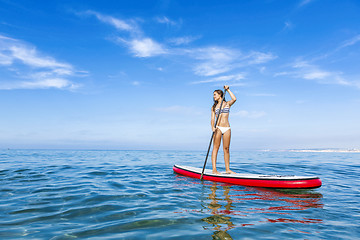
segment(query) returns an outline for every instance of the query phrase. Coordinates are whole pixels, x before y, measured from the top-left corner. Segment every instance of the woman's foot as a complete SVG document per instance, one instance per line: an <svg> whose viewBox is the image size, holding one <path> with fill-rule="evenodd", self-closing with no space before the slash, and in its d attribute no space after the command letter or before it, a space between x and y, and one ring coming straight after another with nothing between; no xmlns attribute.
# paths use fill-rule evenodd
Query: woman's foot
<svg viewBox="0 0 360 240"><path fill-rule="evenodd" d="M231 170L228 170L227 169L226 174L237 174Z"/></svg>
<svg viewBox="0 0 360 240"><path fill-rule="evenodd" d="M212 173L215 174L222 174L216 170L213 170Z"/></svg>

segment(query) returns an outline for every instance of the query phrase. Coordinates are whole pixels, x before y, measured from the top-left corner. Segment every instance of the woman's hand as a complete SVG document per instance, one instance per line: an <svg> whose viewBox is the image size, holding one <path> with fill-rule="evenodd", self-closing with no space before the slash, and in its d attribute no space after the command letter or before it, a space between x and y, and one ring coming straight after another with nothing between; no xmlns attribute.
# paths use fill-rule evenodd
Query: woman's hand
<svg viewBox="0 0 360 240"><path fill-rule="evenodd" d="M228 85L225 85L224 88L226 92L227 90L230 95L231 99L231 100L227 102L229 105L230 106L234 104L236 100L236 98L234 94L230 90Z"/></svg>

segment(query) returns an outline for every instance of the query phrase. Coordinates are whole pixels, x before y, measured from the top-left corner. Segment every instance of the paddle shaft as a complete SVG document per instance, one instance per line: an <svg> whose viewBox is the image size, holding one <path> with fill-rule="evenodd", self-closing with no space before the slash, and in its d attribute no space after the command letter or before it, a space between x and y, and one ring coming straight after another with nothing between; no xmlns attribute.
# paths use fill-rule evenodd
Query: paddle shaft
<svg viewBox="0 0 360 240"><path fill-rule="evenodd" d="M201 175L200 180L202 180L203 176L207 161L208 157L210 151L213 138L216 131L217 130L213 131L210 141L207 153L204 164ZM224 94L222 100L220 104L219 113L216 118L215 125L214 123L214 128L216 128L221 112L222 105L225 98L226 93L227 89L225 89Z"/></svg>

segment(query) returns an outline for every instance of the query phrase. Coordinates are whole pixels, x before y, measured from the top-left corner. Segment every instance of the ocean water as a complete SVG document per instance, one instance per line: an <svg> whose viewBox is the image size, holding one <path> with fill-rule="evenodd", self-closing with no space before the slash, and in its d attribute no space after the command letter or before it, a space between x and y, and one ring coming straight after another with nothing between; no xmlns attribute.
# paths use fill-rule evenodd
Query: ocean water
<svg viewBox="0 0 360 240"><path fill-rule="evenodd" d="M360 239L360 153L304 153L282 152L231 152L231 168L238 173L318 175L324 183L321 188L310 190L273 190L223 184L189 178L173 174L172 165L177 164L202 167L205 156L205 152L163 151L102 151L38 150L0 150L0 239ZM220 153L218 164L220 171L224 164Z"/></svg>

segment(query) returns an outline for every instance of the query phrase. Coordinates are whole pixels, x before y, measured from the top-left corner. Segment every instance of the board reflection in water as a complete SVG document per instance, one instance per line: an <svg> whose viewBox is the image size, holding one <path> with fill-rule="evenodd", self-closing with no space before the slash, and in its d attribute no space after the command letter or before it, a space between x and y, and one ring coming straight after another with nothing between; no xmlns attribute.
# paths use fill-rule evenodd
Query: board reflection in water
<svg viewBox="0 0 360 240"><path fill-rule="evenodd" d="M239 231L236 231L236 235L232 237L231 229L242 227L254 227L271 223L280 223L313 224L322 224L322 219L307 217L299 217L299 211L303 211L312 208L322 208L323 204L321 202L322 194L308 190L272 190L268 189L244 187L218 183L204 184L210 191L204 197L203 206L204 208L200 211L208 214L208 216L201 219L205 224L202 228L213 231L212 236L213 239L239 239Z"/></svg>

